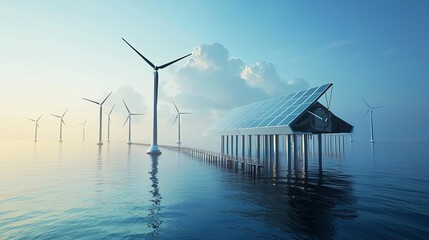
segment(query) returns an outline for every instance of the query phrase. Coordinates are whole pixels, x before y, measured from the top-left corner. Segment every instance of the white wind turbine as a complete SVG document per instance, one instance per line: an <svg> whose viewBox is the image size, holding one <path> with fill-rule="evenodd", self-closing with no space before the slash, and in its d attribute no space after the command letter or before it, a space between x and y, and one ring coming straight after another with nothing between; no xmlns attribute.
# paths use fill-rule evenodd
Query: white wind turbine
<svg viewBox="0 0 429 240"><path fill-rule="evenodd" d="M34 122L35 122L35 135L34 142L37 142L37 134L39 126L38 123L39 120L43 115L44 114L40 115L40 117L36 120L28 118L26 118Z"/></svg>
<svg viewBox="0 0 429 240"><path fill-rule="evenodd" d="M154 70L154 90L153 111L153 130L152 143L148 150L147 151L148 154L161 154L161 152L157 144L157 111L158 89L158 69L162 69L174 63L191 55L192 54L189 54L175 60L159 66L154 65L153 63L146 58L140 53L123 38L121 39L134 50L139 56L143 58L145 62L151 66Z"/></svg>
<svg viewBox="0 0 429 240"><path fill-rule="evenodd" d="M131 113L124 100L122 99L123 102L128 112L128 115L125 122L124 123L123 125L124 127L128 120L129 125L128 128L128 144L132 144L131 139L131 117L134 116L141 115L145 115L141 113Z"/></svg>
<svg viewBox="0 0 429 240"><path fill-rule="evenodd" d="M113 92L110 92L104 100L100 103L86 98L81 98L85 100L96 104L99 105L99 140L97 144L100 145L104 144L102 142L102 106L107 99L111 94Z"/></svg>
<svg viewBox="0 0 429 240"><path fill-rule="evenodd" d="M364 98L363 100L367 106L368 108L367 112L365 113L364 118L365 118L369 111L370 115L370 134L371 136L370 143L374 143L375 142L374 138L373 121L373 110L376 109L384 107L384 106L371 107L367 102Z"/></svg>
<svg viewBox="0 0 429 240"><path fill-rule="evenodd" d="M60 137L59 142L62 142L62 125L66 123L64 122L63 118L66 113L67 113L68 109L61 115L62 116L51 114L49 114L60 119Z"/></svg>
<svg viewBox="0 0 429 240"><path fill-rule="evenodd" d="M116 105L113 105L108 115L108 132L107 141L110 142L110 126L111 120L110 116L115 106Z"/></svg>
<svg viewBox="0 0 429 240"><path fill-rule="evenodd" d="M177 120L178 124L177 135L177 143L179 146L180 148L181 140L181 134L180 129L181 131L181 124L180 126L181 120L180 122L181 118L181 115L188 114L192 114L188 112L180 112L178 108L174 102L173 100L173 102L174 106L177 112L176 118L175 119L173 123L173 126Z"/></svg>
<svg viewBox="0 0 429 240"><path fill-rule="evenodd" d="M83 127L83 143L85 140L85 128L87 120L87 119L82 123L78 125L82 125Z"/></svg>

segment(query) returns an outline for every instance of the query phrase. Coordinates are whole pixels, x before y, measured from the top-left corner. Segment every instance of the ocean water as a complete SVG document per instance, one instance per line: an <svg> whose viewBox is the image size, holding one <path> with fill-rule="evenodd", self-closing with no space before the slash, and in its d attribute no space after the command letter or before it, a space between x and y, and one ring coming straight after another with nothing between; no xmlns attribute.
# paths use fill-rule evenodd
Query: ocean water
<svg viewBox="0 0 429 240"><path fill-rule="evenodd" d="M154 158L146 154L147 146L126 144L122 142L109 142L100 147L92 142L79 143L37 142L3 142L0 154L0 239L427 239L429 232L429 142L377 142L373 147L367 142L347 143L343 153L323 155L323 175L318 174L316 159L310 154L308 173L303 172L299 161L295 166L292 175L288 175L286 161L282 155L276 170L261 178L251 177L240 169L233 169L207 162L180 152L164 149L161 156Z"/></svg>

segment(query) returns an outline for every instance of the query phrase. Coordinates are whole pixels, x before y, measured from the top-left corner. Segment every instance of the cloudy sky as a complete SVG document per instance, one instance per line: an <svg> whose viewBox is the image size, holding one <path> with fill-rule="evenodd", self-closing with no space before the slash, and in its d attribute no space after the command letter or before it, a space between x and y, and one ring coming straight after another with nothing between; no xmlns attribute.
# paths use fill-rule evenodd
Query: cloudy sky
<svg viewBox="0 0 429 240"><path fill-rule="evenodd" d="M374 106L386 105L374 113L376 139L384 140L405 139L428 139L428 132L425 127L429 117L428 99L429 85L429 18L427 1L261 1L249 0L184 1L0 1L0 139L32 140L34 125L25 118L36 118L41 115L39 134L39 141L55 141L58 137L58 120L48 114L60 114L69 109L65 117L64 140L75 141L80 138L80 123L88 119L87 140L97 141L98 107L80 98L85 97L99 102L112 90L112 94L103 108L106 114L116 104L112 116L112 139L127 141L127 128L122 126L127 116L121 99L125 100L132 111L146 114L133 120L133 139L146 142L150 140L152 124L153 70L120 39L123 37L156 65L161 65L192 52L192 56L159 71L159 144L173 144L176 137L172 100L183 111L193 112L182 119L182 142L194 142L204 138L200 133L234 107L260 100L332 82L334 87L331 111L355 125L355 139L369 140L369 119L362 119L366 110L362 97Z"/></svg>

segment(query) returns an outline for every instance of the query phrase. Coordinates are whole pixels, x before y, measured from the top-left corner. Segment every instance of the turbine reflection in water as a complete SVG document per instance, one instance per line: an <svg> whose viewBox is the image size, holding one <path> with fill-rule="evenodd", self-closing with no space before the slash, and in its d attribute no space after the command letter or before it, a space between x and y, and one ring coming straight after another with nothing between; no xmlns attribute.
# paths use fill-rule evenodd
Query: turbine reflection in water
<svg viewBox="0 0 429 240"><path fill-rule="evenodd" d="M96 177L96 182L97 186L100 186L104 184L103 173L103 169L102 152L102 146L100 145L98 145L97 166ZM96 192L101 192L102 190L101 188L97 188Z"/></svg>
<svg viewBox="0 0 429 240"><path fill-rule="evenodd" d="M162 223L162 221L160 218L159 213L161 209L161 205L160 207L162 197L159 191L157 172L158 174L158 161L159 155L149 155L149 156L151 160L151 171L149 172L152 185L151 185L153 189L149 191L152 195L152 199L149 201L153 203L152 204L152 205L149 209L148 220L149 218L148 227L152 229L154 231L150 234L153 236L156 236L158 232L157 232Z"/></svg>

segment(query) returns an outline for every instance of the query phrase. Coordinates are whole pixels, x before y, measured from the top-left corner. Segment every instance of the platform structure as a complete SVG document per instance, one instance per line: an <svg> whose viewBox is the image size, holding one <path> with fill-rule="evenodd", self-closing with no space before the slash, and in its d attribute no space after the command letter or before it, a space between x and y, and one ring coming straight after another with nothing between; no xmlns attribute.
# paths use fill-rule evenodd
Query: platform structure
<svg viewBox="0 0 429 240"><path fill-rule="evenodd" d="M287 95L279 96L235 108L229 112L219 121L202 132L204 136L220 136L220 154L234 155L238 157L252 159L260 159L267 165L272 166L278 164L280 153L280 143L284 144L285 153L289 172L297 158L303 159L302 167L304 171L308 171L308 160L309 144L314 152L317 147L319 170L322 174L322 135L325 136L326 145L331 149L339 147L342 135L344 149L344 134L349 134L353 132L353 126L332 113L330 108L333 84L329 83ZM325 95L325 105L318 101Z"/></svg>

